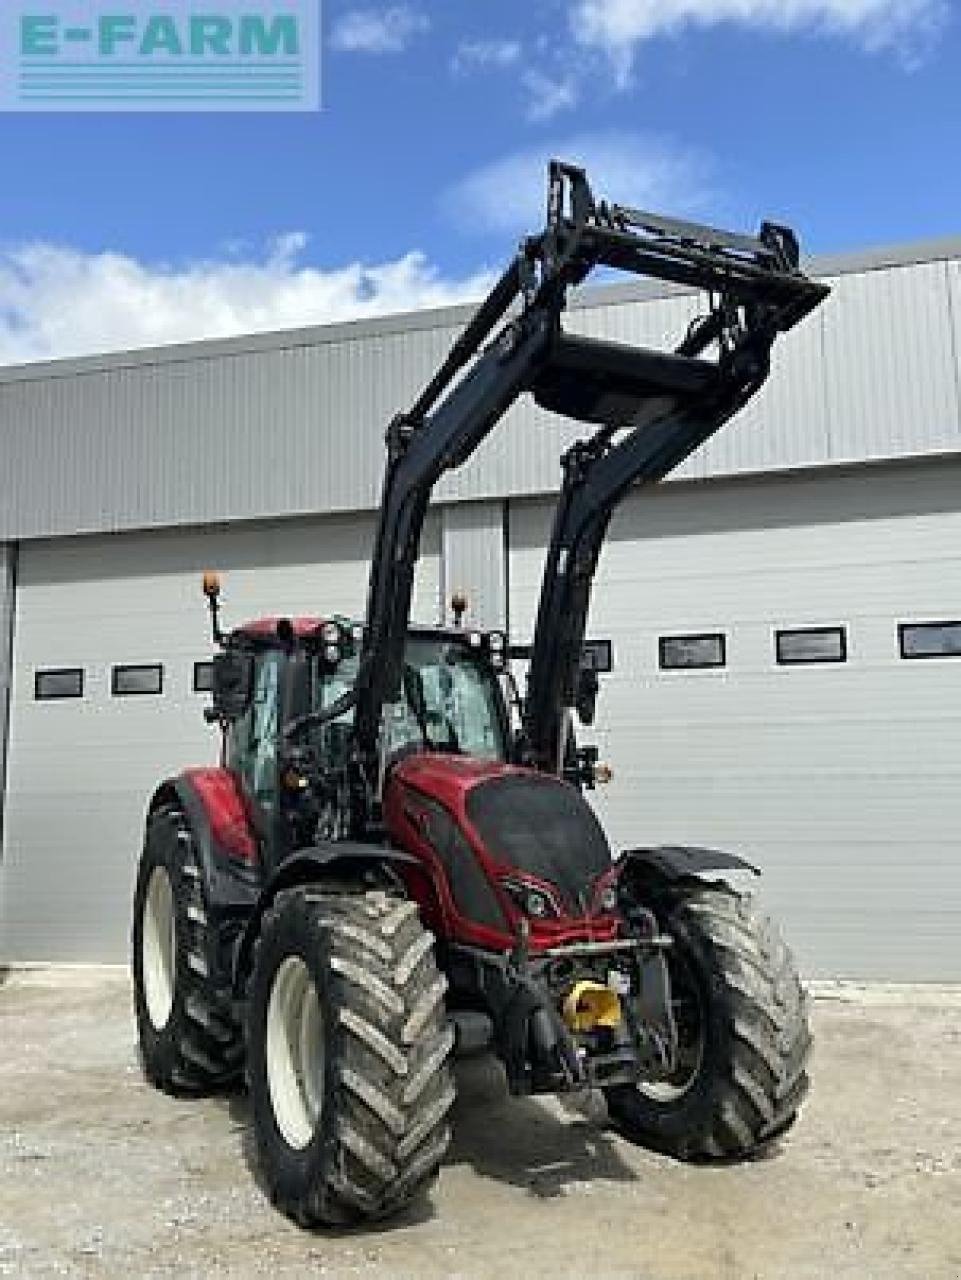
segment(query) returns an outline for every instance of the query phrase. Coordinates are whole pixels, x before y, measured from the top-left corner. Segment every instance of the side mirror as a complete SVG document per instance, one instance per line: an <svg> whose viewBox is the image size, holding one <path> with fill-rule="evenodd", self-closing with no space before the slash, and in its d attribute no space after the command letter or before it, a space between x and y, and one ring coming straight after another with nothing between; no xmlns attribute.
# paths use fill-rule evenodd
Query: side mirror
<svg viewBox="0 0 961 1280"><path fill-rule="evenodd" d="M595 716L597 699L600 685L596 670L583 667L579 669L575 691L574 706L581 723L585 725L593 724Z"/></svg>
<svg viewBox="0 0 961 1280"><path fill-rule="evenodd" d="M212 671L213 714L218 719L234 720L242 716L250 705L253 691L253 658L251 654L230 650L214 655Z"/></svg>

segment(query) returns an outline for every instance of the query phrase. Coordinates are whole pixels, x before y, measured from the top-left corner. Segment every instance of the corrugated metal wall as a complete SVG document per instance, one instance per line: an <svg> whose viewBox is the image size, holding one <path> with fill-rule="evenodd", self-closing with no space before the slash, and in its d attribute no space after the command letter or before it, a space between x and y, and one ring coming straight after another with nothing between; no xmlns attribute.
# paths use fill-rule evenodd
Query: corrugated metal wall
<svg viewBox="0 0 961 1280"><path fill-rule="evenodd" d="M450 602L454 591L465 593L469 602L464 625L489 629L506 626L506 556L503 503L492 502L449 505L442 508L443 547L442 564L444 621L451 621Z"/></svg>
<svg viewBox="0 0 961 1280"><path fill-rule="evenodd" d="M15 610L16 547L8 544L0 544L0 859L2 859L2 838L4 823L4 810L7 749L12 677L13 641Z"/></svg>
<svg viewBox="0 0 961 1280"><path fill-rule="evenodd" d="M288 334L0 372L0 434L5 446L0 478L0 538L9 539L374 508L378 500L385 424L429 378L470 312L462 309ZM778 345L772 382L740 418L690 461L680 476L716 476L953 451L961 449L961 245L931 260L833 273L834 294L816 315ZM517 407L465 468L438 487L438 500L490 499L554 491L559 483L558 457L578 429L525 403ZM657 344L677 341L692 314L693 298L621 287L586 296L567 321L574 330Z"/></svg>

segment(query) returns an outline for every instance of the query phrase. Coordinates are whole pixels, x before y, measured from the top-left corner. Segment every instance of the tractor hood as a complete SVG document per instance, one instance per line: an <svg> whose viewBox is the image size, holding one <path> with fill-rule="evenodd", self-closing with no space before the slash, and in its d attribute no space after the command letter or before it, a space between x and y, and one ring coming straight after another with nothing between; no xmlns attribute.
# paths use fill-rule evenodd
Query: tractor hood
<svg viewBox="0 0 961 1280"><path fill-rule="evenodd" d="M430 846L439 854L448 878L455 882L462 876L465 859L474 864L497 897L507 906L510 934L516 925L514 905L524 902L527 889L542 891L548 908L533 928L565 929L589 916L598 916L597 886L612 866L610 847L590 806L576 789L549 774L461 756L422 753L401 761L392 772L385 797L385 813L393 841L403 848Z"/></svg>
<svg viewBox="0 0 961 1280"><path fill-rule="evenodd" d="M519 774L526 775L528 771L496 761L436 752L419 752L406 757L392 769L388 787L397 783L414 789L437 800L454 813L462 812L469 793L477 786L492 780Z"/></svg>

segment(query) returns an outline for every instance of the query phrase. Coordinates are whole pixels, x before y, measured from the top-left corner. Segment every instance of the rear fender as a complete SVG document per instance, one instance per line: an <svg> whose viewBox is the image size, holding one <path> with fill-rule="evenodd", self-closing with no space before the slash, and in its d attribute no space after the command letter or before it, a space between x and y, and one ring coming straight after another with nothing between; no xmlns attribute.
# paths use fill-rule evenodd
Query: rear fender
<svg viewBox="0 0 961 1280"><path fill-rule="evenodd" d="M158 787L150 801L148 818L164 806L174 806L183 812L189 826L203 879L205 909L207 917L207 961L211 985L228 992L232 974L233 941L256 904L259 896L259 874L256 845L241 798L231 775L224 770L191 770L166 781ZM255 859L248 859L252 849Z"/></svg>
<svg viewBox="0 0 961 1280"><path fill-rule="evenodd" d="M261 892L237 945L233 968L233 990L236 998L242 998L251 971L255 944L265 915L282 891L306 885L328 886L335 888L373 881L384 885L403 884L398 873L406 867L417 866L417 860L400 851L378 846L344 841L298 850L280 865Z"/></svg>
<svg viewBox="0 0 961 1280"><path fill-rule="evenodd" d="M259 852L256 835L251 824L242 795L233 776L228 771L218 768L191 769L164 782L155 792L150 802L148 816L164 805L172 802L182 809L188 821L203 870L208 905L217 908L248 906L255 902L259 889Z"/></svg>

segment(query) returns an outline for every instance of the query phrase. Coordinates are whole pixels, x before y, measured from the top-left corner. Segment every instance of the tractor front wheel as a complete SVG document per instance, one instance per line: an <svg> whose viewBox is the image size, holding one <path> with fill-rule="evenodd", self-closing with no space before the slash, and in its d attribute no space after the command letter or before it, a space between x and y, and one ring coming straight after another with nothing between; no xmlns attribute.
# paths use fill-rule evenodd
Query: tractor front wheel
<svg viewBox="0 0 961 1280"><path fill-rule="evenodd" d="M449 1142L447 1114L455 1096L448 1058L454 1041L444 1013L446 982L436 969L432 935L422 927L415 904L383 892L336 893L310 887L284 892L266 916L257 949L248 1014L248 1074L260 1164L274 1203L302 1226L340 1225L390 1216L423 1192L434 1178Z"/></svg>
<svg viewBox="0 0 961 1280"><path fill-rule="evenodd" d="M672 1005L680 1045L674 1072L668 1080L606 1090L611 1119L633 1140L684 1159L743 1159L761 1149L791 1127L808 1087L807 1065L811 1045L806 1002L790 952L771 918L759 911L752 896L740 893L725 882L682 881L672 892L659 916L661 925L674 939L668 957Z"/></svg>

